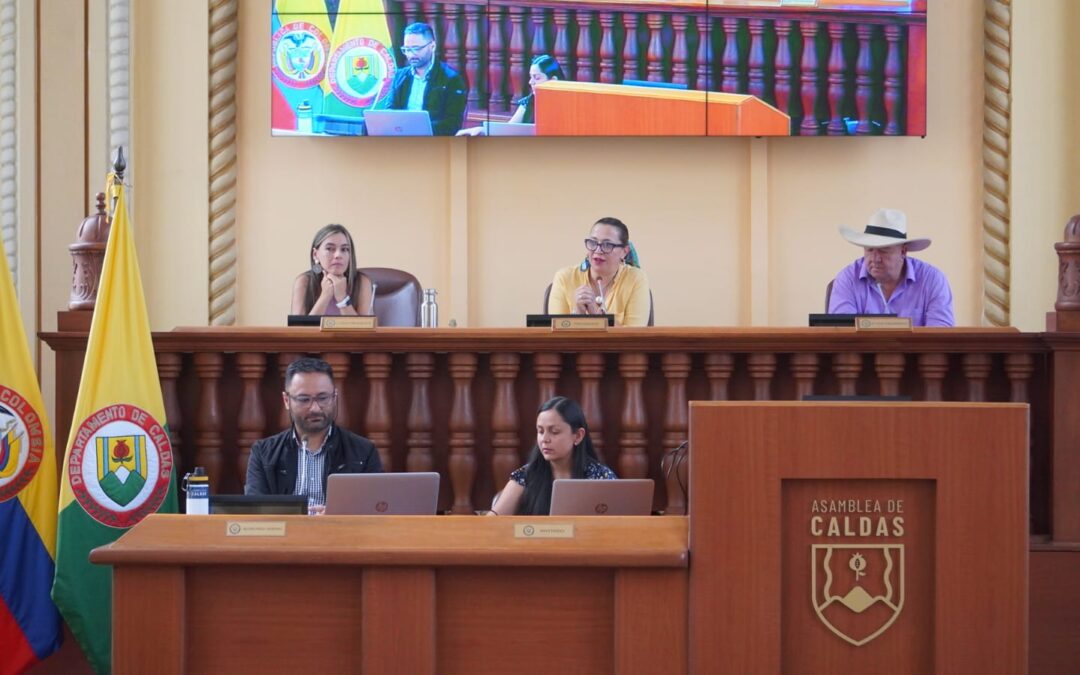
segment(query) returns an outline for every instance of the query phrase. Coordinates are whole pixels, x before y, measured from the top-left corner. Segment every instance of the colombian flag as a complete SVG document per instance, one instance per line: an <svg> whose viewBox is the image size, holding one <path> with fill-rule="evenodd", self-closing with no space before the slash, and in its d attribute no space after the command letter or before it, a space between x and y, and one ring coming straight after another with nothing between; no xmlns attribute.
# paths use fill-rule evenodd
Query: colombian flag
<svg viewBox="0 0 1080 675"><path fill-rule="evenodd" d="M137 259L122 185L110 183L109 194L116 196L116 206L105 255L96 309L93 317L60 487L56 567L52 596L94 669L101 674L111 671L111 620L112 574L110 568L89 564L88 555L93 548L109 544L150 513L177 511L172 451L165 424L165 413Z"/></svg>
<svg viewBox="0 0 1080 675"><path fill-rule="evenodd" d="M45 408L30 357L14 287L5 256L0 250L0 675L21 672L54 652L60 645L62 637L60 617L49 595L54 569L56 530L56 459L51 431L44 416Z"/></svg>

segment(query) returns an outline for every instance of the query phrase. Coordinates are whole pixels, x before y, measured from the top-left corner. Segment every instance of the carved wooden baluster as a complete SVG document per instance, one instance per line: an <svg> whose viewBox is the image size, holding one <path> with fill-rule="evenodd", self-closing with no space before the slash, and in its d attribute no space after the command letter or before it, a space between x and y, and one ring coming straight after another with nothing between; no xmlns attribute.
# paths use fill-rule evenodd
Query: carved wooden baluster
<svg viewBox="0 0 1080 675"><path fill-rule="evenodd" d="M870 24L858 23L855 28L858 39L859 55L856 64L856 107L858 120L856 130L857 134L866 135L872 132L870 97L871 95L873 62L871 47L872 32L875 27Z"/></svg>
<svg viewBox="0 0 1080 675"><path fill-rule="evenodd" d="M510 92L511 101L521 95L525 90L528 79L529 61L526 57L525 38L525 8L520 6L510 6L511 35L509 48L510 54L509 58Z"/></svg>
<svg viewBox="0 0 1080 675"><path fill-rule="evenodd" d="M649 29L649 38L647 54L647 81L664 82L664 59L665 55L662 40L662 33L664 25L664 14L650 13L646 15L646 23Z"/></svg>
<svg viewBox="0 0 1080 675"><path fill-rule="evenodd" d="M732 354L720 353L710 353L705 355L705 369L710 385L710 400L729 400L729 382L734 366L734 360Z"/></svg>
<svg viewBox="0 0 1080 675"><path fill-rule="evenodd" d="M236 354L236 366L242 382L241 405L237 422L238 428L237 444L238 452L236 463L240 484L245 485L248 461L251 445L265 434L266 418L261 393L261 383L266 370L266 354L261 352L247 352Z"/></svg>
<svg viewBox="0 0 1080 675"><path fill-rule="evenodd" d="M633 79L639 79L638 23L640 19L640 15L633 11L627 11L622 13L622 21L624 28L625 40L622 55L623 59L622 80Z"/></svg>
<svg viewBox="0 0 1080 675"><path fill-rule="evenodd" d="M408 353L406 357L406 370L411 381L412 396L406 424L408 432L406 444L407 449L406 468L408 472L427 472L433 470L432 443L432 416L429 397L429 387L431 378L434 372L434 355L429 353Z"/></svg>
<svg viewBox="0 0 1080 675"><path fill-rule="evenodd" d="M321 358L330 365L333 375L337 392L336 403L336 422L341 428L349 429L351 418L349 411L348 399L345 385L348 380L350 365L350 355L345 353L335 352L322 354Z"/></svg>
<svg viewBox="0 0 1080 675"><path fill-rule="evenodd" d="M691 368L691 358L688 353L664 353L661 359L662 369L667 383L667 387L662 448L665 453L676 448L688 438L688 412L686 384ZM664 510L666 515L682 515L686 513L686 501L679 483L679 477L674 470L666 477L667 497L667 504Z"/></svg>
<svg viewBox="0 0 1080 675"><path fill-rule="evenodd" d="M378 450L383 470L387 472L393 471L393 456L391 440L392 416L387 386L392 366L392 355L387 353L365 352L363 356L364 372L369 385L367 405L365 416L364 435L372 441Z"/></svg>
<svg viewBox="0 0 1080 675"><path fill-rule="evenodd" d="M615 62L617 52L615 47L613 26L615 21L615 13L603 9L599 14L599 19L601 26L600 62L600 82L605 83L616 83Z"/></svg>
<svg viewBox="0 0 1080 675"><path fill-rule="evenodd" d="M900 100L903 85L902 76L902 61L900 51L900 38L903 30L901 26L894 24L886 24L885 33L887 45L887 53L884 72L884 102L887 122L885 131L885 135L900 135L902 127L900 120L901 111Z"/></svg>
<svg viewBox="0 0 1080 675"><path fill-rule="evenodd" d="M165 352L156 355L159 378L162 390L166 419L162 421L167 427L174 459L174 474L183 475L183 468L188 465L193 458L183 458L181 436L180 432L183 422L177 387L177 380L182 370L182 355L177 353Z"/></svg>
<svg viewBox="0 0 1080 675"><path fill-rule="evenodd" d="M1030 403L1028 384L1034 371L1034 360L1032 354L1016 353L1005 356L1005 368L1010 384L1010 401L1017 403Z"/></svg>
<svg viewBox="0 0 1080 675"><path fill-rule="evenodd" d="M569 10L562 8L555 8L554 13L555 32L554 49L554 56L561 65L566 75L571 79L576 79L576 63L570 46L569 29Z"/></svg>
<svg viewBox="0 0 1080 675"><path fill-rule="evenodd" d="M992 359L990 354L980 353L968 353L963 355L962 366L967 383L967 400L971 402L986 402L986 384L992 365Z"/></svg>
<svg viewBox="0 0 1080 675"><path fill-rule="evenodd" d="M421 22L425 21L422 9L422 2L413 0L403 2L404 12L408 19L408 23Z"/></svg>
<svg viewBox="0 0 1080 675"><path fill-rule="evenodd" d="M918 369L923 380L924 390L924 401L943 401L943 382L946 376L948 368L948 358L945 354L937 353L926 353L918 355Z"/></svg>
<svg viewBox="0 0 1080 675"><path fill-rule="evenodd" d="M818 22L808 21L800 21L800 33L802 38L799 89L801 99L803 118L800 127L800 135L817 135L820 131L820 126L816 114L816 104L818 92L818 66L816 46L816 38L819 27Z"/></svg>
<svg viewBox="0 0 1080 675"><path fill-rule="evenodd" d="M460 6L456 3L447 3L442 5L443 11L443 21L445 25L443 40L440 46L443 52L444 59L451 67L460 72L463 71L461 45L458 30L458 21L460 14ZM470 80L470 86L474 81Z"/></svg>
<svg viewBox="0 0 1080 675"><path fill-rule="evenodd" d="M689 55L687 41L687 30L689 18L686 14L677 13L672 15L672 23L675 36L672 53L672 83L684 85L689 85L688 64Z"/></svg>
<svg viewBox="0 0 1080 675"><path fill-rule="evenodd" d="M520 364L520 355L516 353L497 353L491 355L490 366L495 383L494 405L492 412L493 447L492 468L496 486L501 486L509 479L510 473L521 466L518 452L519 438L519 425L517 411L517 403L514 386Z"/></svg>
<svg viewBox="0 0 1080 675"><path fill-rule="evenodd" d="M539 403L541 404L552 398L558 394L558 382L562 368L562 355L558 353L550 353L544 352L535 354L534 359L534 370L538 383ZM586 417L587 421L591 422L590 418Z"/></svg>
<svg viewBox="0 0 1080 675"><path fill-rule="evenodd" d="M489 111L506 111L508 99L505 90L505 63L506 55L504 47L503 28L503 15L506 7L493 6L489 7L489 25L488 34L489 38L488 53L488 81L490 89L489 96Z"/></svg>
<svg viewBox="0 0 1080 675"><path fill-rule="evenodd" d="M800 400L814 394L814 384L819 368L819 355L814 353L799 353L791 355L790 366L796 385L795 399Z"/></svg>
<svg viewBox="0 0 1080 675"><path fill-rule="evenodd" d="M302 356L300 353L280 353L277 358L278 368L280 376L280 390L284 392L284 379L288 366L294 361ZM278 429L283 430L291 427L291 419L287 408L286 408L283 399L280 404L280 408L278 422Z"/></svg>
<svg viewBox="0 0 1080 675"><path fill-rule="evenodd" d="M725 39L724 51L721 58L722 70L719 90L727 92L737 92L741 91L739 72L739 56L737 40L737 34L739 19L725 15L722 22Z"/></svg>
<svg viewBox="0 0 1080 675"><path fill-rule="evenodd" d="M593 10L578 9L576 15L578 27L578 40L576 48L577 80L585 82L594 82L596 73L593 60L593 48L591 27L594 14Z"/></svg>
<svg viewBox="0 0 1080 675"><path fill-rule="evenodd" d="M699 40L696 61L696 68L697 78L694 87L699 90L711 91L713 85L712 78L713 70L712 66L713 60L713 54L710 25L710 15L695 15L695 19Z"/></svg>
<svg viewBox="0 0 1080 675"><path fill-rule="evenodd" d="M747 21L750 43L748 62L748 88L750 94L769 102L769 98L765 94L765 68L764 37L765 19L759 18L752 18Z"/></svg>
<svg viewBox="0 0 1080 675"><path fill-rule="evenodd" d="M880 395L885 396L897 396L900 392L900 382L905 366L905 355L901 353L889 352L883 352L875 354L875 369L879 379Z"/></svg>
<svg viewBox="0 0 1080 675"><path fill-rule="evenodd" d="M200 397L195 427L196 431L196 442L195 465L204 467L210 477L211 493L216 492L222 476L221 472L223 467L221 431L222 427L219 399L219 384L224 368L224 357L223 353L201 352L194 355L194 365L200 384Z"/></svg>
<svg viewBox="0 0 1080 675"><path fill-rule="evenodd" d="M466 35L465 40L465 69L470 86L468 96L469 107L475 109L481 104L480 93L483 89L484 84L481 80L482 47L487 41L483 33L482 20L482 7L477 5L465 5L464 10L466 19L465 26ZM483 101L482 105L486 105L488 101Z"/></svg>
<svg viewBox="0 0 1080 675"><path fill-rule="evenodd" d="M843 50L843 41L847 28L845 24L838 22L828 22L827 27L831 48L830 55L827 67L828 73L828 79L827 96L829 105L830 117L827 130L830 135L843 135L847 131L843 117L844 89L846 74L846 67Z"/></svg>
<svg viewBox="0 0 1080 675"><path fill-rule="evenodd" d="M472 384L477 368L478 356L473 353L453 353L448 356L449 369L454 385L454 395L449 424L449 439L450 455L448 459L448 470L454 496L452 514L471 514L475 510L470 497L476 473L475 431L476 423L472 398Z"/></svg>
<svg viewBox="0 0 1080 675"><path fill-rule="evenodd" d="M645 433L646 427L646 415L643 397L643 381L648 369L648 355L643 353L625 352L619 356L619 371L624 383L624 400L622 414L622 432L620 436L620 450L617 462L617 474L623 478L645 478L648 471L648 458L645 451L647 441Z"/></svg>
<svg viewBox="0 0 1080 675"><path fill-rule="evenodd" d="M547 19L546 10L540 7L534 7L532 10L532 31L530 49L531 56L535 57L540 55L549 53L545 34ZM531 64L531 58L526 65Z"/></svg>
<svg viewBox="0 0 1080 675"><path fill-rule="evenodd" d="M576 360L577 371L581 381L581 403L590 431L590 435L595 449L600 461L604 463L604 419L600 393L600 383L604 375L605 367L605 358L603 354L597 353L579 353Z"/></svg>
<svg viewBox="0 0 1080 675"><path fill-rule="evenodd" d="M790 48L790 32L793 24L792 20L780 19L774 22L776 32L777 50L775 61L775 105L781 112L788 113L790 105L792 58Z"/></svg>
<svg viewBox="0 0 1080 675"><path fill-rule="evenodd" d="M839 383L839 394L843 396L854 396L857 392L857 381L862 369L862 354L845 352L833 355L833 372Z"/></svg>
<svg viewBox="0 0 1080 675"><path fill-rule="evenodd" d="M776 370L777 358L775 354L769 353L753 353L748 356L747 362L748 368L754 387L754 399L761 401L771 400L771 382Z"/></svg>

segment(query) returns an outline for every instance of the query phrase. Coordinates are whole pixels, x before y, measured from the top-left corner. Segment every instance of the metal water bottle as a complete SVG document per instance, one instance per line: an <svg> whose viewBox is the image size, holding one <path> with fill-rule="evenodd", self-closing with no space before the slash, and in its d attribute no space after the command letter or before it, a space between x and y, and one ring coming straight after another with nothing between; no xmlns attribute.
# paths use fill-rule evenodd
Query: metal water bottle
<svg viewBox="0 0 1080 675"><path fill-rule="evenodd" d="M424 289L424 297L420 308L421 320L421 327L426 327L431 328L438 327L438 306L436 301L437 291L435 288Z"/></svg>
<svg viewBox="0 0 1080 675"><path fill-rule="evenodd" d="M185 512L189 515L209 515L209 495L210 489L209 480L204 467L199 466L191 473L186 474L183 479L183 489L186 494Z"/></svg>
<svg viewBox="0 0 1080 675"><path fill-rule="evenodd" d="M297 108L296 123L296 129L298 133L305 134L313 134L313 112L312 107L309 101L305 99L301 102Z"/></svg>

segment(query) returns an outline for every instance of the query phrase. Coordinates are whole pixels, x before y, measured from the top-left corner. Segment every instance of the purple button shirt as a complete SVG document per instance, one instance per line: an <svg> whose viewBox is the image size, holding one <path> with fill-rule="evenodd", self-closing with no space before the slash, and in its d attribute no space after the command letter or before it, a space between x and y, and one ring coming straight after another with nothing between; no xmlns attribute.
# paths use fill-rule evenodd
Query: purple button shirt
<svg viewBox="0 0 1080 675"><path fill-rule="evenodd" d="M893 292L892 296L886 301L880 287L868 273L864 259L860 258L839 272L833 283L828 310L829 314L878 314L893 313L901 317L910 317L914 326L954 326L953 297L948 281L943 273L934 266L908 256L906 260L904 270L905 276Z"/></svg>

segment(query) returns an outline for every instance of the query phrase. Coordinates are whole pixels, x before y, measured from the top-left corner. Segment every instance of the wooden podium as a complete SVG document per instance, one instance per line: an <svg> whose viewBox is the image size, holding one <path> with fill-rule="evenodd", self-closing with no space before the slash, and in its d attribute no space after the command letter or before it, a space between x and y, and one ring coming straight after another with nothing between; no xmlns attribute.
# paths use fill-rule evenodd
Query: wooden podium
<svg viewBox="0 0 1080 675"><path fill-rule="evenodd" d="M691 403L691 532L689 669L694 673L1019 673L1027 672L1028 429L1026 404L857 403Z"/></svg>
<svg viewBox="0 0 1080 675"><path fill-rule="evenodd" d="M683 673L686 661L687 522L685 517L553 518L454 516L408 517L204 516L152 515L115 542L92 552L91 562L114 565L113 664L114 673L257 672L403 673Z"/></svg>
<svg viewBox="0 0 1080 675"><path fill-rule="evenodd" d="M790 136L790 117L752 95L567 81L548 81L536 86L536 135L602 136L687 135L705 136Z"/></svg>

